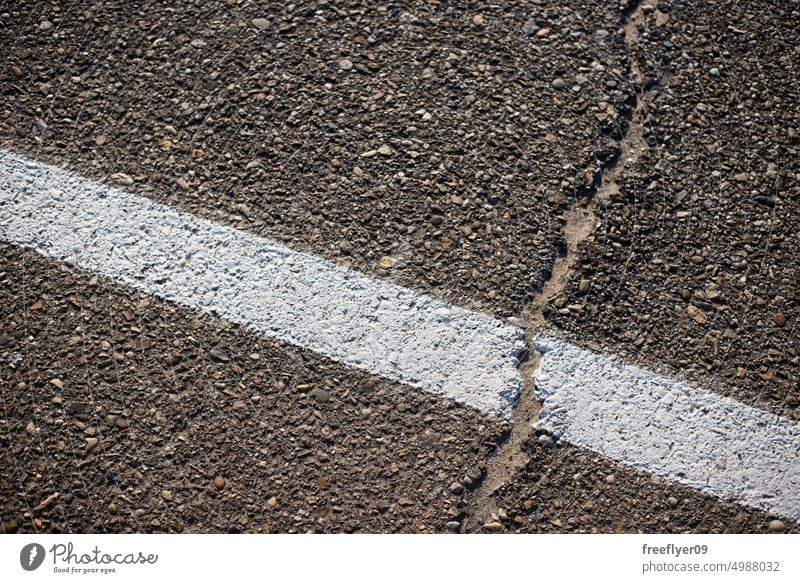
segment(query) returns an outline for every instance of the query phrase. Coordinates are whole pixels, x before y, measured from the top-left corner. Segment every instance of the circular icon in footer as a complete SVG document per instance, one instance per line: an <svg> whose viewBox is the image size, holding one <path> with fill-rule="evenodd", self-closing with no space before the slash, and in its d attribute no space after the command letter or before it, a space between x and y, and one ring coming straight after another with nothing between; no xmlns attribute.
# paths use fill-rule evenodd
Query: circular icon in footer
<svg viewBox="0 0 800 583"><path fill-rule="evenodd" d="M45 550L43 546L37 543L30 543L23 547L20 553L20 563L23 569L27 571L33 571L40 567L45 558Z"/></svg>

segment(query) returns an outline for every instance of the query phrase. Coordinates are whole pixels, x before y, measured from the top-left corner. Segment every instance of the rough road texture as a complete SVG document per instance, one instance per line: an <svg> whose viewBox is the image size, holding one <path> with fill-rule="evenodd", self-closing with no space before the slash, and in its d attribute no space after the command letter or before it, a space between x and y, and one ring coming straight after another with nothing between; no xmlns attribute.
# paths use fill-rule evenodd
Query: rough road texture
<svg viewBox="0 0 800 583"><path fill-rule="evenodd" d="M697 351L718 363L747 363L763 372L737 384L716 383L714 366L696 367L687 376L704 385L795 420L797 416L796 374L791 367L799 363L785 312L796 304L789 291L795 289L794 258L782 260L780 253L761 254L751 246L748 219L728 212L716 249L719 259L731 254L731 238L742 228L745 241L738 246L770 260L768 272L763 261L755 279L746 259L735 265L750 273L750 286L746 277L737 281L745 299L763 307L768 301L752 296L753 278L759 286L767 279L781 310L768 319L764 313L745 330L707 330L701 341L696 335L703 330L695 327L686 343L687 314L698 324L705 324L709 317L697 303L732 313L718 287L732 261L724 258L721 266L700 267L710 254L687 256L689 240L705 242L721 225L710 194L693 218L678 207L686 192L677 189L674 204L665 192L682 184L691 184L695 204L704 198L704 180L721 178L721 171L703 167L710 159L719 164L715 147L691 151L693 141L703 134L690 126L705 127L709 123L680 107L708 111L705 98L691 92L679 79L666 91L660 86L670 75L653 73L653 63L670 64L670 49L685 60L693 58L680 50L709 44L709 39L692 27L702 12L701 33L728 28L731 15L706 3L685 15L687 38L665 43L661 28L674 21L672 2L627 2L622 19L626 42L628 80L635 89L636 101L631 120L619 142L620 159L599 177L590 199L581 201L567 213L565 256L556 261L553 273L524 315L529 343L537 333L565 328L565 336L595 350L625 354L628 360L674 375L683 373L691 362L685 355ZM594 530L598 515L590 513L576 519L548 518L556 515L531 480L550 480L548 463L538 467L539 456L556 465L597 458L571 446L546 455L552 436L532 434L531 424L540 409L529 384L509 439L490 464L487 478L471 502L472 530L492 525L492 530ZM797 223L797 191L786 177L800 178L791 164L780 171L759 157L767 150L796 154L797 123L789 119L783 138L775 142L764 132L755 150L744 140L727 144L775 180L773 199L751 190L751 199L743 205L769 220L754 220L753 226L768 238L767 248L790 250L797 245L795 230L786 226ZM746 47L738 49L739 59L768 60L785 98L794 94L792 63L778 49L797 14L783 7L775 23L760 7L737 5L730 10L754 24L763 21L750 35ZM687 515L677 520L679 496L658 519L654 519L664 508L656 489L644 488L638 501L649 500L650 511L637 517L646 530L663 519L668 530L730 531L767 529L767 521L743 523L740 518L715 506L711 520L692 502ZM681 308L669 306L662 317L663 300L687 272L716 277L708 287L680 288ZM730 85L724 85L714 102L733 110L756 107L752 100L740 101ZM610 488L620 492L648 477L625 469L625 484ZM622 532L629 527L609 510L604 528ZM686 130L655 138L657 123L680 125ZM783 384L765 383L779 380L771 366L780 360L784 365ZM558 503L574 514L576 490ZM742 201L736 196L719 204L738 208ZM697 75L696 64L683 63L682 72ZM704 80L721 75L718 67L710 66ZM696 174L682 166L685 160L698 163ZM684 144L664 159L666 145ZM768 209L785 204L785 211L779 218ZM682 262L664 269L665 260L681 258ZM738 365L735 376L739 380L748 372ZM697 47L690 54L696 58L708 51ZM727 352L719 351L721 336L727 340ZM545 478L531 471L533 467L545 468ZM766 51L756 40L762 36L768 40ZM693 523L684 521L693 512L700 512ZM669 94L668 104L661 109L665 91ZM662 172L668 159L673 172ZM743 126L751 130L753 124L745 118ZM596 507L594 501L588 500L586 510ZM520 497L530 497L521 509ZM720 53L711 56L718 65ZM676 212L667 217L665 207ZM776 277L778 263L783 277ZM736 315L730 322L738 327ZM775 115L772 109L763 118Z"/></svg>
<svg viewBox="0 0 800 583"><path fill-rule="evenodd" d="M798 124L793 121L792 24L798 17L788 4L718 3L624 2L648 5L640 45L624 47L624 12L600 2L541 2L524 7L414 3L377 7L316 2L254 11L248 6L195 3L176 13L154 2L93 5L0 1L0 146L123 185L138 193L287 243L466 306L516 317L523 300L539 291L569 235L569 209L590 210L602 167L612 166L619 155L635 93L654 93L645 133L652 152L619 178L619 194L601 205L600 223L561 296L536 311L582 344L621 354L668 373L743 375L733 396L797 418L793 377L793 267L777 259L778 252L797 251L792 229L770 231L798 214L779 214L797 192L785 162L795 154ZM508 427L430 397L412 396L364 376L156 302L151 313L131 291L103 288L84 327L76 310L96 285L26 252L4 247L2 357L15 364L2 369L8 463L16 480L3 482L3 530L459 530L465 517L478 516L463 492L490 483L491 514L475 528L487 531L754 532L768 529L769 517L618 466L524 428L508 442L518 447L508 479L490 480L485 463ZM110 384L143 335L157 346L121 379L142 405L127 428L119 390ZM84 335L98 342L85 363L68 342ZM719 315L722 296L737 327L701 327ZM716 295L717 277L741 269L728 296ZM27 345L37 364L24 375L14 347ZM212 360L210 346L236 347L234 363ZM776 169L757 166L774 148L785 148ZM752 165L740 181L731 170L739 155ZM60 388L50 380L60 380L75 408L59 409ZM715 272L709 260L728 255L733 240L737 254ZM100 456L115 431L134 441L114 440L110 457ZM175 384L160 369L163 357L181 378ZM639 79L630 63L633 50L646 77ZM144 308L150 326L132 323ZM265 379L277 384L259 401ZM249 354L272 355L249 366ZM451 441L463 428L470 442ZM744 236L728 224L746 224ZM40 339L28 342L28 325Z"/></svg>
<svg viewBox="0 0 800 583"><path fill-rule="evenodd" d="M185 2L176 10L161 2L34 2L0 1L0 95L0 147L60 165L102 181L114 175L135 192L261 234L410 287L428 291L454 304L516 318L526 297L549 272L561 240L561 213L593 183L599 167L616 156L614 137L621 133L631 89L626 80L618 13L599 0L533 2L530 6L465 2L453 6L416 0L393 3L312 1L291 3Z"/></svg>
<svg viewBox="0 0 800 583"><path fill-rule="evenodd" d="M505 532L540 533L598 532L607 533L714 533L767 532L771 518L761 513L703 495L685 486L617 465L583 449L564 444L552 448L552 442L540 443L538 434L526 441L523 450L528 456L528 461L512 480L496 490L497 519ZM480 532L488 532L487 526L481 525Z"/></svg>
<svg viewBox="0 0 800 583"><path fill-rule="evenodd" d="M526 353L521 329L484 314L449 305L410 290L348 270L314 256L298 252L232 228L226 227L49 166L0 150L0 240L32 248L45 255L107 277L113 281L248 328L261 335L310 350L337 361L482 410L508 416L519 395L518 364Z"/></svg>
<svg viewBox="0 0 800 583"><path fill-rule="evenodd" d="M619 180L619 193L602 206L594 234L584 247L562 298L546 310L549 321L574 341L706 385L712 384L725 394L795 420L800 419L800 356L796 340L800 304L798 297L800 206L800 115L796 106L800 95L797 71L800 55L796 37L797 3L726 2L676 2L670 11L653 10L644 16L635 53L650 98L643 130L648 149Z"/></svg>
<svg viewBox="0 0 800 583"><path fill-rule="evenodd" d="M706 390L695 389L685 383L577 348L565 342L540 335L535 341L542 360L535 378L537 396L543 403L536 430L548 431L557 439L595 451L608 458L636 468L641 471L685 484L716 497L737 502L796 521L800 520L800 503L794 493L800 490L800 424Z"/></svg>
<svg viewBox="0 0 800 583"><path fill-rule="evenodd" d="M0 483L1 517L4 531L87 532L429 532L459 529L468 507L468 494L485 479L486 459L508 432L507 423L341 366L304 351L287 349L235 327L115 286L30 251L0 245L0 280L2 432L2 464L13 472ZM757 531L769 524L766 516L707 498L685 487L662 483L568 445L552 449L533 439L524 446L529 459L516 480L496 493L504 528L525 531Z"/></svg>
<svg viewBox="0 0 800 583"><path fill-rule="evenodd" d="M464 492L482 476L486 457L506 429L505 422L328 361L306 351L285 348L232 325L173 306L69 268L30 251L0 245L0 407L0 464L9 470L0 481L0 517L4 530L60 532L353 532L433 532L442 530L464 510Z"/></svg>

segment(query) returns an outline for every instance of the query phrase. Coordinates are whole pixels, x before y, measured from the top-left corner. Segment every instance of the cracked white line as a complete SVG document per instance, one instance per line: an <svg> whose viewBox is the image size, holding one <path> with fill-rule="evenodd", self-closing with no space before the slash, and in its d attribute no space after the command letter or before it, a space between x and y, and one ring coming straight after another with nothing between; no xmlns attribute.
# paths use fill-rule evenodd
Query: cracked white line
<svg viewBox="0 0 800 583"><path fill-rule="evenodd" d="M255 330L259 333L486 412L509 416L520 389L519 360L525 349L522 329L484 314L452 306L415 291L387 283L255 236L8 152L0 151L0 240L26 247L137 289ZM800 425L789 420L678 381L619 363L542 335L535 340L543 358L536 379L537 396L543 403L539 424L565 440L614 460L691 486L698 490L797 520L800 516Z"/></svg>

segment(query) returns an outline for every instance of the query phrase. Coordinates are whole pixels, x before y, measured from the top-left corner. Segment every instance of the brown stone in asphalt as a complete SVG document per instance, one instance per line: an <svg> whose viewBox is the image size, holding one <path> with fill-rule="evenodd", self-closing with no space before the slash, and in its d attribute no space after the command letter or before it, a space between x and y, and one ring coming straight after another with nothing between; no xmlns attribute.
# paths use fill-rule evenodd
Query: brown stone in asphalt
<svg viewBox="0 0 800 583"><path fill-rule="evenodd" d="M26 355L16 370L2 366L2 404L8 423L0 424L0 464L13 469L13 479L0 480L0 519L26 533L34 530L33 519L42 519L41 532L353 532L439 532L465 509L463 496L451 494L449 487L485 461L507 426L506 422L338 364L303 350L285 347L233 326L98 279L88 286L90 276L26 250L0 244L0 360L5 363L14 350ZM58 503L31 515L27 510L53 491L62 492ZM29 312L22 300L32 294L47 299L41 311ZM328 394L328 400L292 389L305 383ZM211 360L207 356L212 346L224 346L229 360ZM170 366L162 355L177 350L184 356ZM225 496L210 496L208 476L212 474L214 490ZM391 505L381 513L375 504L382 498ZM127 355L121 364L112 357L117 351ZM56 394L63 396L63 407L51 402ZM60 388L50 382L55 376L64 382ZM81 340L72 344L64 340L74 335ZM25 390L7 390L24 382Z"/></svg>
<svg viewBox="0 0 800 583"><path fill-rule="evenodd" d="M790 3L775 3L774 10L764 11L759 3L748 0L725 5L705 0L689 3L673 3L669 21L657 23L658 10L640 18L638 37L630 48L631 61L643 77L639 95L638 140L629 139L627 157L635 160L613 178L616 190L599 204L592 234L581 247L566 289L566 304L582 303L579 315L552 305L545 309L547 320L571 341L672 376L680 375L698 385L794 420L799 420L800 352L794 323L800 318L798 225L800 220L800 150L784 128L800 126L800 89L792 63L800 62L800 46L788 41L796 32L796 16ZM580 295L580 281L592 278L591 292Z"/></svg>
<svg viewBox="0 0 800 583"><path fill-rule="evenodd" d="M392 257L391 280L467 307L517 317L525 299L548 272L561 235L557 216L571 200L579 198L604 158L610 137L624 125L628 87L620 38L594 43L595 29L614 29L620 14L602 0L544 1L534 4L496 3L456 17L424 0L404 0L379 10L358 2L344 12L330 4L314 8L278 3L268 9L245 3L188 4L178 11L154 0L62 3L55 51L53 36L41 34L38 24L52 6L31 0L12 2L0 33L0 62L24 70L31 80L21 83L10 73L0 73L0 147L68 168L214 220L254 232L369 273L380 274L379 258ZM551 23L547 42L521 33L529 19ZM556 91L549 85L557 70L568 81L581 75L580 91Z"/></svg>
<svg viewBox="0 0 800 583"><path fill-rule="evenodd" d="M560 444L555 447L544 447L532 436L523 448L529 462L495 492L494 502L506 519L499 525L498 517L476 516L476 519L494 520L482 527L525 533L567 532L578 533L725 533L778 531L775 525L780 522L763 513L704 495L688 487L667 481L606 460L591 452L574 446ZM482 524L471 527L478 531Z"/></svg>

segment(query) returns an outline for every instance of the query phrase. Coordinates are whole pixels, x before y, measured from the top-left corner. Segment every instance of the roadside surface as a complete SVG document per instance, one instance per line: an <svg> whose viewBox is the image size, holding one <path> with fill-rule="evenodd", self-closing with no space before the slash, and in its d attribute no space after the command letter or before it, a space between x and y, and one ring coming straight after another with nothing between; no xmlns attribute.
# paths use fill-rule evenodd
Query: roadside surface
<svg viewBox="0 0 800 583"><path fill-rule="evenodd" d="M541 327L574 342L713 389L797 421L797 355L792 336L796 319L797 129L792 106L798 97L788 49L794 14L781 4L772 17L748 2L725 7L642 2L636 44L626 44L622 11L603 2L538 2L528 6L445 8L420 2L380 7L352 2L346 9L323 2L261 8L242 2L188 4L180 13L154 3L95 6L90 3L0 3L0 146L322 257L467 308ZM270 340L15 247L1 245L0 293L3 462L13 477L0 483L2 531L510 532L792 532L795 526L616 464L584 449L550 441L531 430L537 407L528 384L523 415L509 423ZM599 178L636 135L644 144L605 186ZM571 256L554 297L536 297L565 251ZM588 217L589 229L574 229L573 217Z"/></svg>
<svg viewBox="0 0 800 583"><path fill-rule="evenodd" d="M777 2L767 10L763 3L738 1L721 5L711 2L676 3L670 11L653 10L643 15L635 51L646 108L642 126L645 144L636 161L617 178L618 193L601 203L593 234L581 249L563 295L545 310L549 322L573 341L714 388L733 398L795 420L800 419L800 356L797 343L800 206L800 114L795 106L800 95L796 66L800 59L794 37L797 4Z"/></svg>
<svg viewBox="0 0 800 583"><path fill-rule="evenodd" d="M791 420L798 419L796 320L798 188L796 99L798 90L791 47L787 42L797 12L784 3L769 12L752 2L737 2L720 7L713 3L631 2L625 27L631 80L637 87L637 100L629 130L620 144L623 154L619 164L606 173L593 201L575 206L566 228L568 255L555 266L554 275L527 313L528 337L544 331L615 358L688 381ZM590 531L595 509L610 509L608 531L625 530L616 513L632 500L637 502L631 510L644 531L691 532L723 532L796 531L797 525L709 498L683 498L685 488L614 464L592 453L561 443L551 451L553 437L533 431L530 425L512 430L511 450L498 457L510 462L499 468L491 464L486 488L472 501L473 529L498 516L515 517L502 523L502 531ZM523 420L535 421L540 405L530 399ZM553 488L552 466L561 467ZM559 508L571 509L566 520L557 513Z"/></svg>
<svg viewBox="0 0 800 583"><path fill-rule="evenodd" d="M0 147L130 188L133 192L272 238L341 263L435 295L451 303L516 318L523 302L546 276L561 242L561 210L591 184L599 165L615 156L611 136L621 132L628 93L616 11L595 0L582 0L565 9L559 1L537 2L526 8L508 2L494 7L471 2L452 7L413 0L384 6L358 1L342 6L327 2L269 3L259 7L247 2L187 2L177 11L160 2L3 3L0 33L4 105L0 111Z"/></svg>
<svg viewBox="0 0 800 583"><path fill-rule="evenodd" d="M703 495L692 489L609 461L585 449L563 444L554 447L541 443L537 434L525 442L524 450L529 460L514 478L495 492L496 514L504 532L536 533L540 532L561 533L744 533L769 532L774 518L741 506ZM485 532L488 523L475 526L475 530ZM780 532L793 527L781 522ZM791 532L798 532L796 525Z"/></svg>
<svg viewBox="0 0 800 583"><path fill-rule="evenodd" d="M69 268L30 251L3 245L0 282L2 385L2 464L11 471L0 483L4 528L52 532L248 532L429 532L442 530L463 511L463 480L479 481L485 460L506 427L505 421L343 366L306 351L287 348L219 320L203 316Z"/></svg>

